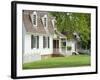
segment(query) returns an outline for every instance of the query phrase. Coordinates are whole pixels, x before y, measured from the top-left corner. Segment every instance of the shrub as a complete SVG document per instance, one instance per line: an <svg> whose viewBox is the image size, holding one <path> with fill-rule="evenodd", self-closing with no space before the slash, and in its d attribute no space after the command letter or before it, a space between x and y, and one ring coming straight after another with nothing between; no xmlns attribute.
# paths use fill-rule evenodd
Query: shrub
<svg viewBox="0 0 100 80"><path fill-rule="evenodd" d="M71 51L70 50L73 48L71 46L67 46L67 50Z"/></svg>
<svg viewBox="0 0 100 80"><path fill-rule="evenodd" d="M63 49L66 49L66 46L62 46Z"/></svg>
<svg viewBox="0 0 100 80"><path fill-rule="evenodd" d="M91 55L89 53L85 53L79 52L80 55Z"/></svg>

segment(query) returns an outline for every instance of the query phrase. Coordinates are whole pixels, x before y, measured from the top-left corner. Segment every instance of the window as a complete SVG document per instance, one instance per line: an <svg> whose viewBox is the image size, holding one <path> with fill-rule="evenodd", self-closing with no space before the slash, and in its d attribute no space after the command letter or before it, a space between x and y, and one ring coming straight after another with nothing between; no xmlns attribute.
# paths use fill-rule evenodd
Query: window
<svg viewBox="0 0 100 80"><path fill-rule="evenodd" d="M54 20L52 20L52 24L54 28Z"/></svg>
<svg viewBox="0 0 100 80"><path fill-rule="evenodd" d="M47 27L48 25L48 16L46 15L45 14L42 18L43 23L44 27Z"/></svg>
<svg viewBox="0 0 100 80"><path fill-rule="evenodd" d="M49 48L50 44L50 42L48 41L50 41L49 38L50 37L45 37L44 35L43 40L43 48Z"/></svg>
<svg viewBox="0 0 100 80"><path fill-rule="evenodd" d="M34 11L32 15L32 20L33 26L37 26L37 13Z"/></svg>
<svg viewBox="0 0 100 80"><path fill-rule="evenodd" d="M31 49L35 48L39 48L39 36L35 36L31 35Z"/></svg>
<svg viewBox="0 0 100 80"><path fill-rule="evenodd" d="M34 13L33 18L33 24L36 25L36 15Z"/></svg>
<svg viewBox="0 0 100 80"><path fill-rule="evenodd" d="M66 39L61 39L61 45L62 49L66 49Z"/></svg>

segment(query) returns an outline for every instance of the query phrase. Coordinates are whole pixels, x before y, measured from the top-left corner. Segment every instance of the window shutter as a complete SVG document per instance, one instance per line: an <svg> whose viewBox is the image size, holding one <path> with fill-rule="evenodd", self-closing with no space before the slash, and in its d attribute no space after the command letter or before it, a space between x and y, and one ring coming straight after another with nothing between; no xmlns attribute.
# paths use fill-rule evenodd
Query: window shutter
<svg viewBox="0 0 100 80"><path fill-rule="evenodd" d="M37 36L37 48L39 48L39 36Z"/></svg>
<svg viewBox="0 0 100 80"><path fill-rule="evenodd" d="M50 43L49 45L50 41L49 39L50 39L48 36L48 48L50 47Z"/></svg>
<svg viewBox="0 0 100 80"><path fill-rule="evenodd" d="M46 37L43 36L43 48L46 48Z"/></svg>
<svg viewBox="0 0 100 80"><path fill-rule="evenodd" d="M43 35L43 48L45 48L44 41L45 37Z"/></svg>
<svg viewBox="0 0 100 80"><path fill-rule="evenodd" d="M37 37L33 36L33 41L32 39L33 43L33 48L36 48L36 38Z"/></svg>

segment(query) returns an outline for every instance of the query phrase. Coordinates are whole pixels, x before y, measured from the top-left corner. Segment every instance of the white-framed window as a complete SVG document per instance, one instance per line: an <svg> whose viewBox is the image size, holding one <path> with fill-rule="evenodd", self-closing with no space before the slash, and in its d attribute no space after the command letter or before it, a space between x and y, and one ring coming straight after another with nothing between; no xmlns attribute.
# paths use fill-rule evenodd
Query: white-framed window
<svg viewBox="0 0 100 80"><path fill-rule="evenodd" d="M33 24L36 25L36 15L33 15Z"/></svg>
<svg viewBox="0 0 100 80"><path fill-rule="evenodd" d="M39 48L39 36L37 36L31 35L31 49L35 48Z"/></svg>
<svg viewBox="0 0 100 80"><path fill-rule="evenodd" d="M50 38L48 37L43 36L43 48L49 48L50 46Z"/></svg>
<svg viewBox="0 0 100 80"><path fill-rule="evenodd" d="M37 26L37 13L35 12L33 12L32 19L33 26Z"/></svg>
<svg viewBox="0 0 100 80"><path fill-rule="evenodd" d="M44 15L43 20L44 27L47 27L48 25L48 20L47 15Z"/></svg>
<svg viewBox="0 0 100 80"><path fill-rule="evenodd" d="M52 19L52 24L54 28L55 25L55 21L56 20Z"/></svg>
<svg viewBox="0 0 100 80"><path fill-rule="evenodd" d="M55 27L56 21L54 16L54 19L51 20L54 30L57 30L56 25Z"/></svg>

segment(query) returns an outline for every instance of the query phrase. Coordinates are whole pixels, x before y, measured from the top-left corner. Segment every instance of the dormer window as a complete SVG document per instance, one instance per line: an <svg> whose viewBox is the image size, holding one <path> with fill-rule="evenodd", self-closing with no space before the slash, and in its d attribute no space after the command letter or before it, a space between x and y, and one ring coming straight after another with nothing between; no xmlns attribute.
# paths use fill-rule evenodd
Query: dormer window
<svg viewBox="0 0 100 80"><path fill-rule="evenodd" d="M33 24L36 25L36 15L33 15Z"/></svg>
<svg viewBox="0 0 100 80"><path fill-rule="evenodd" d="M56 29L56 25L55 27L56 20L54 19L56 18L52 19L52 24L55 31Z"/></svg>
<svg viewBox="0 0 100 80"><path fill-rule="evenodd" d="M45 27L49 26L48 25L48 22L47 15L43 15L45 16L42 18L44 26Z"/></svg>
<svg viewBox="0 0 100 80"><path fill-rule="evenodd" d="M33 24L33 26L37 26L37 13L35 12L33 12L32 20Z"/></svg>

